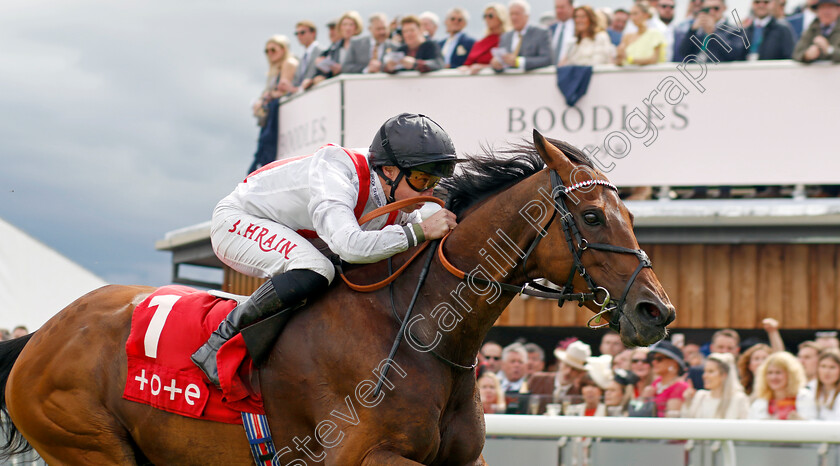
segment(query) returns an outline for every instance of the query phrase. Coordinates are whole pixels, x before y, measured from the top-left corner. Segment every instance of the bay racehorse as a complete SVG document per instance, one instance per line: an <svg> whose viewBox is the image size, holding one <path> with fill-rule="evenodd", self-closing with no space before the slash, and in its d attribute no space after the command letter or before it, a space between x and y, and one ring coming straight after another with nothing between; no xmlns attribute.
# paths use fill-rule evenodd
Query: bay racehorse
<svg viewBox="0 0 840 466"><path fill-rule="evenodd" d="M620 334L626 345L645 345L661 340L676 313L633 234L632 217L609 182L573 146L535 134L534 144L502 155L487 152L465 163L463 173L447 181L451 207L460 221L433 259L402 343L384 376L386 361L424 264L412 263L392 286L373 293L358 293L338 283L292 318L259 371L260 386L280 464L316 464L347 465L483 464L484 426L474 371L477 352L487 332L523 285L537 277L565 287L564 293L543 288L537 293L567 299L582 299ZM48 464L253 464L241 426L199 421L122 399L126 378L125 347L134 307L155 289L141 286L106 286L77 299L30 336L0 344L0 382L3 386L3 406L14 423L7 436L8 447L32 445ZM347 273L355 282L373 282L387 274L385 262L356 268ZM394 257L394 263L405 263L408 253ZM463 279L457 270L470 272Z"/></svg>

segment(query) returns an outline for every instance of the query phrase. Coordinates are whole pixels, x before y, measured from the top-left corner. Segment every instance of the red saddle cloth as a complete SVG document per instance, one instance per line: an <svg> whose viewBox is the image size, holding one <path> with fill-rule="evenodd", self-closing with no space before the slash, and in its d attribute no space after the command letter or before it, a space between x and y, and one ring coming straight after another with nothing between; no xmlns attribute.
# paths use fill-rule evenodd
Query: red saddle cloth
<svg viewBox="0 0 840 466"><path fill-rule="evenodd" d="M242 379L255 370L241 335L236 336L222 346L217 355L217 360L222 390L217 389L188 358L204 343L225 317L236 305L235 301L215 297L205 292L182 286L173 285L160 288L136 307L132 318L131 331L126 344L128 367L124 398L188 417L242 425L241 411L264 414L261 396L250 390Z"/></svg>

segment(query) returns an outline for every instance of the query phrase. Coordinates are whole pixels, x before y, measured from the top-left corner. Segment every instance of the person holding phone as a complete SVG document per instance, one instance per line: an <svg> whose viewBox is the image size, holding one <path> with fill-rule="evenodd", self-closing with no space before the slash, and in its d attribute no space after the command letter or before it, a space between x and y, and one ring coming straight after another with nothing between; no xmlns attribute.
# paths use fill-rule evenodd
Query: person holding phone
<svg viewBox="0 0 840 466"><path fill-rule="evenodd" d="M745 47L741 36L721 29L725 24L726 3L722 0L704 0L700 9L691 25L689 30L680 43L678 51L680 56L697 55L700 61L718 61L725 62L738 60L746 54Z"/></svg>

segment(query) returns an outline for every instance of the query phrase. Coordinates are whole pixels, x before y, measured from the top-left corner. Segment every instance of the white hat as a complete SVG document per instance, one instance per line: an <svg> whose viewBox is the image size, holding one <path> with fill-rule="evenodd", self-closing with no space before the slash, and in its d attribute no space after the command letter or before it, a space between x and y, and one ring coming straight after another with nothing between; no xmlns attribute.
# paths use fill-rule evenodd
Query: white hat
<svg viewBox="0 0 840 466"><path fill-rule="evenodd" d="M580 370L586 370L585 366L587 359L592 355L590 346L578 340L569 345L566 351L563 351L558 349L554 351L556 358L565 364Z"/></svg>
<svg viewBox="0 0 840 466"><path fill-rule="evenodd" d="M597 385L603 389L606 389L614 379L614 375L612 369L612 356L608 355L600 355L602 356L588 358L585 365L588 374Z"/></svg>

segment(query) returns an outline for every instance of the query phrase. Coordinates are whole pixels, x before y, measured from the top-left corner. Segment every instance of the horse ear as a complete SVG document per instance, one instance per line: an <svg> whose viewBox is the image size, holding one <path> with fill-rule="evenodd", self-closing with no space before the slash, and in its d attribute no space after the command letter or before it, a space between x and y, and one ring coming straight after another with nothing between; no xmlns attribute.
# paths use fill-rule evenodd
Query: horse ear
<svg viewBox="0 0 840 466"><path fill-rule="evenodd" d="M561 175L568 175L574 169L574 165L566 155L558 148L546 140L546 139L538 130L534 129L533 134L535 147L541 157L549 168L556 170Z"/></svg>

